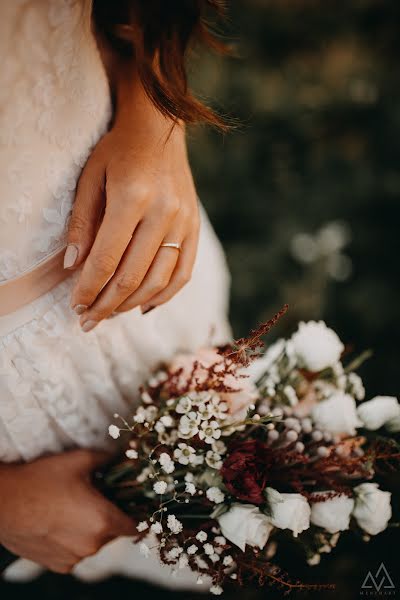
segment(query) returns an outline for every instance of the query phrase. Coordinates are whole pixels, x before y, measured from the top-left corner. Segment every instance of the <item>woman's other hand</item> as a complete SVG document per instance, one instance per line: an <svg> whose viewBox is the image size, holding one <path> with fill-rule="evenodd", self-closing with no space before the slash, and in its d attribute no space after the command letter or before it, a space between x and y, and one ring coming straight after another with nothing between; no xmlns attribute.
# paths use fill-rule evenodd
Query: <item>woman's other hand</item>
<svg viewBox="0 0 400 600"><path fill-rule="evenodd" d="M28 464L8 465L4 464L0 466L0 543L16 555L32 560L53 571L60 573L68 573L82 559L97 552L104 544L121 535L132 535L135 531L135 526L132 520L106 499L91 485L91 476L93 471L105 462L108 457L103 453L84 450L77 450L50 457L41 458Z"/></svg>

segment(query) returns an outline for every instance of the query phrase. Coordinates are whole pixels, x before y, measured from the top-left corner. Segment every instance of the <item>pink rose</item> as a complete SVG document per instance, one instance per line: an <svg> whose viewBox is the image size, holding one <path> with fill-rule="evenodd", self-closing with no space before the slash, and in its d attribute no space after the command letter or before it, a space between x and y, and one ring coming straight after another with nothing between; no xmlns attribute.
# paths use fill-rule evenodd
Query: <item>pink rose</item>
<svg viewBox="0 0 400 600"><path fill-rule="evenodd" d="M232 389L237 391L228 392L220 394L222 398L229 406L229 412L236 415L239 419L245 416L248 407L256 401L258 396L257 391L254 385L248 377L238 378L228 374L224 379L224 383ZM244 414L239 416L239 412Z"/></svg>
<svg viewBox="0 0 400 600"><path fill-rule="evenodd" d="M207 369L213 365L219 363L223 360L216 350L209 348L201 348L197 354L179 354L174 357L170 365L169 369L172 373L182 370L179 380L183 387L192 374L199 383L204 383L208 374ZM193 369L196 362L198 363L195 371L193 374Z"/></svg>
<svg viewBox="0 0 400 600"><path fill-rule="evenodd" d="M196 391L196 381L202 384L207 380L208 370L212 365L221 365L221 371L223 368L223 363L225 359L213 348L202 348L195 354L179 354L175 356L170 365L169 372L173 372L181 371L179 378L179 382L183 388L188 379L194 374L193 381L192 391ZM241 377L246 371L238 369L236 377L233 373L224 375L223 380L224 385L235 391L227 392L219 392L221 399L229 405L229 412L234 415L240 411L246 412L248 406L254 402L257 398L257 391L254 385L248 377ZM195 370L193 371L195 363L198 363Z"/></svg>

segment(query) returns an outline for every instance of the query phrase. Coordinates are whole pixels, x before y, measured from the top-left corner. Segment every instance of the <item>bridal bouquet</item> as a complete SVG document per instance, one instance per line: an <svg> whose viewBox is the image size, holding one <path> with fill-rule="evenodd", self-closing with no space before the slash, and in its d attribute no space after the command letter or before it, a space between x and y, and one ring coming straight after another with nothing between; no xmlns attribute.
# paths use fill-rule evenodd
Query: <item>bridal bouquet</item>
<svg viewBox="0 0 400 600"><path fill-rule="evenodd" d="M380 396L365 402L363 383L353 370L364 357L345 367L341 361L344 347L336 334L322 322L303 323L289 340L279 340L261 356L261 338L283 314L284 309L270 321L230 346L218 349L203 349L196 356L180 355L156 372L141 391L141 402L130 419L109 426L109 433L114 439L127 432L125 457L106 474L105 481L117 502L137 520L137 541L144 556L156 549L162 562L171 566L175 574L185 566L198 573L198 584L208 575L211 594L222 594L224 581L231 579L243 584L254 579L260 583L275 581L289 587L317 587L291 582L272 560L277 547L288 534L302 546L309 565L317 564L322 553L331 551L345 530L357 529L365 536L374 536L386 528L391 517L391 494L374 482L375 473L393 468L400 457L398 447L389 434L400 430L400 406L396 398Z"/></svg>

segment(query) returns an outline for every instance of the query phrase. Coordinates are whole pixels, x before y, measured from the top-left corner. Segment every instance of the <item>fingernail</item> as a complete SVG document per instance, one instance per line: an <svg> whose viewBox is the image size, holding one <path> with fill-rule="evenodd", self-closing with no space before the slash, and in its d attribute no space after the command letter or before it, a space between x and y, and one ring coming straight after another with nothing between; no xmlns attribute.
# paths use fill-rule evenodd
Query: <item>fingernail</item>
<svg viewBox="0 0 400 600"><path fill-rule="evenodd" d="M68 244L64 257L64 269L71 268L75 263L77 259L78 255L78 248L75 244L70 244L69 246Z"/></svg>
<svg viewBox="0 0 400 600"><path fill-rule="evenodd" d="M141 311L143 315L147 314L148 313L157 307L155 306L151 306L147 308L145 307L141 307Z"/></svg>
<svg viewBox="0 0 400 600"><path fill-rule="evenodd" d="M72 307L72 308L77 315L81 315L88 309L88 305L78 304Z"/></svg>
<svg viewBox="0 0 400 600"><path fill-rule="evenodd" d="M98 321L92 320L88 320L81 325L82 331L87 332L91 331L93 329L98 325Z"/></svg>

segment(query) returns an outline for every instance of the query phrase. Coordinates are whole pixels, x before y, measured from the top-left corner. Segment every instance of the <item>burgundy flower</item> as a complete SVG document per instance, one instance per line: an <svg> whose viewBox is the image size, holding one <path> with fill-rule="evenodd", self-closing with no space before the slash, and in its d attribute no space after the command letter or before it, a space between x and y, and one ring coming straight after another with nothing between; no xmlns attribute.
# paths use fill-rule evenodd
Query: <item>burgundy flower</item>
<svg viewBox="0 0 400 600"><path fill-rule="evenodd" d="M270 448L258 440L250 440L237 444L231 451L229 456L225 460L221 472L225 485L231 494L238 499L260 505L263 501L263 491L267 484L269 468L271 465L272 454Z"/></svg>

